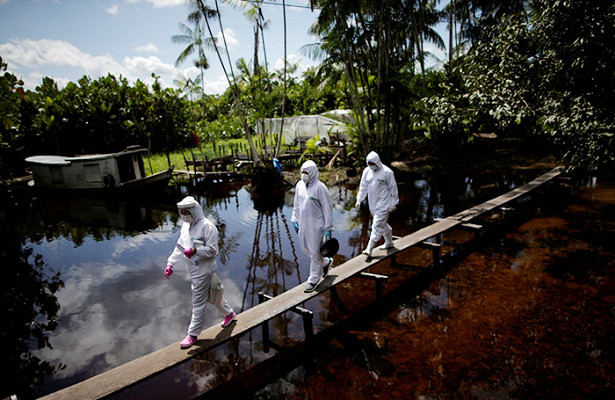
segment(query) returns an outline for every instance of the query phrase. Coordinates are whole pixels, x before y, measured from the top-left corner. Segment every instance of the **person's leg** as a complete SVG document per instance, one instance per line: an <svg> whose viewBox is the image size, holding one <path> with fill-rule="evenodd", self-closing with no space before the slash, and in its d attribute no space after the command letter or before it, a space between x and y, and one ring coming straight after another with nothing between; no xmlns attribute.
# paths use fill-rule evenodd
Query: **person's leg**
<svg viewBox="0 0 615 400"><path fill-rule="evenodd" d="M319 252L313 252L310 257L310 274L308 278L308 283L314 284L318 283L322 274L323 267L328 260L322 257Z"/></svg>
<svg viewBox="0 0 615 400"><path fill-rule="evenodd" d="M209 288L211 281L212 275L210 274L200 277L192 277L191 280L192 302L192 313L191 322L188 328L188 334L180 344L181 349L186 349L192 346L196 341L198 336L204 328L205 318L205 309L209 295Z"/></svg>
<svg viewBox="0 0 615 400"><path fill-rule="evenodd" d="M390 225L386 222L383 231L383 236L385 240L385 242L381 247L380 245L380 249L385 250L393 247L392 233L392 229Z"/></svg>
<svg viewBox="0 0 615 400"><path fill-rule="evenodd" d="M229 325L236 317L236 315L227 300L226 297L223 297L223 300L221 305L216 305L216 309L223 315L225 316L221 324L222 327L225 327Z"/></svg>
<svg viewBox="0 0 615 400"><path fill-rule="evenodd" d="M362 253L368 256L370 256L378 241L383 236L384 232L384 227L386 224L387 216L377 214L373 216L370 237L367 247L364 249Z"/></svg>
<svg viewBox="0 0 615 400"><path fill-rule="evenodd" d="M188 329L188 335L197 336L205 329L205 310L209 296L209 289L211 282L212 274L206 274L196 278L195 277L191 278L192 302L192 315L191 322Z"/></svg>

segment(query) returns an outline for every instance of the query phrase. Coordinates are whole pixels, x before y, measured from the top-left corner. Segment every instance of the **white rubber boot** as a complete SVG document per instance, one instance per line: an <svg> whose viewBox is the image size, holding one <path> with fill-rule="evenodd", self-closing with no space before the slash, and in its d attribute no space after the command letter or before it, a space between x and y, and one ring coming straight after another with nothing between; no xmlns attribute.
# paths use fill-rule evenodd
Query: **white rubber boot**
<svg viewBox="0 0 615 400"><path fill-rule="evenodd" d="M367 247L363 250L362 254L369 256L371 256L371 254L376 244L374 241L370 240L368 243Z"/></svg>
<svg viewBox="0 0 615 400"><path fill-rule="evenodd" d="M391 248L394 246L392 238L392 231L387 234L384 234L385 243L379 247L379 249L384 250Z"/></svg>

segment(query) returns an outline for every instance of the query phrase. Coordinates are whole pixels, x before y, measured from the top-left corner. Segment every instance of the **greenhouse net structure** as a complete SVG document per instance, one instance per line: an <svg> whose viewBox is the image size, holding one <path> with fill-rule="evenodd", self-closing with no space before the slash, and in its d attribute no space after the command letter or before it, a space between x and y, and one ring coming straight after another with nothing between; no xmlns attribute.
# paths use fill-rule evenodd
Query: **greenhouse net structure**
<svg viewBox="0 0 615 400"><path fill-rule="evenodd" d="M297 116L284 118L283 133L284 140L288 144L292 144L299 145L313 137L319 135L321 140L331 144L333 138L342 139L347 139L346 132L347 128L345 124L339 121L320 115L310 115L306 116ZM257 134L271 134L275 135L279 134L282 122L282 118L268 118L257 123L256 130Z"/></svg>

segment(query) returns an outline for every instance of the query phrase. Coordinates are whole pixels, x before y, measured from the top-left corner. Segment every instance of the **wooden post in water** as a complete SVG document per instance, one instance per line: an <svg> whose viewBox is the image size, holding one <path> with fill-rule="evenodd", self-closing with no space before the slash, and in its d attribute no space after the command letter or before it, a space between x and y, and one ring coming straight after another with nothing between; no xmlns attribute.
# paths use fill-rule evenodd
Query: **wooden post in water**
<svg viewBox="0 0 615 400"><path fill-rule="evenodd" d="M268 321L288 311L298 312L303 318L306 338L313 337L312 312L298 306L307 301L364 272L369 268L390 258L392 265L395 261L395 255L417 245L445 231L457 227L534 190L562 173L560 168L555 168L528 183L486 202L441 220L396 240L394 248L385 250L375 249L372 257L359 256L349 259L335 268L335 272L319 283L313 292L305 293L303 285L296 286L274 297L259 293L260 304L241 312L230 326L222 328L218 323L203 331L194 346L188 351L180 349L179 344L175 343L107 371L44 397L48 400L57 399L97 399L109 396L154 376L202 353L260 326L263 330L263 339L266 346L271 345L268 327Z"/></svg>

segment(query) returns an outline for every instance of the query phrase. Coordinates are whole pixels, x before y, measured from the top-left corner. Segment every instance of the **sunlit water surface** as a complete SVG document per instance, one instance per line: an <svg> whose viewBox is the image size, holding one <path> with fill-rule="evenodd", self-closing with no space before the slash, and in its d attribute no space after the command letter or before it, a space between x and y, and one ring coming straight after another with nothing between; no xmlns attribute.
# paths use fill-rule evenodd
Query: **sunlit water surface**
<svg viewBox="0 0 615 400"><path fill-rule="evenodd" d="M170 280L163 275L166 260L178 236L180 226L174 204L190 191L180 186L169 195L128 201L39 197L20 204L15 211L27 216L18 230L33 255L43 260L50 275L59 271L64 287L55 294L60 305L59 326L48 335L51 348L32 350L35 355L61 369L36 390L39 396L70 385L181 340L185 334L191 312L189 280L186 272L178 267ZM246 310L258 303L258 291L276 295L306 281L309 261L299 248L291 221L293 192L272 200L256 203L241 183L191 192L199 199L207 216L215 221L220 233L218 272L223 281L227 298L236 311ZM416 352L420 337L411 337L410 348L395 349L392 345L423 326L416 321L434 321L434 315L448 315L459 304L467 314L479 309L463 305L463 298L476 295L465 291L464 276L454 274L413 298L356 337L369 344L348 349L333 342L330 359L323 360L335 374L348 370L348 380L365 382L357 384L356 397L374 394L388 386L380 387L384 375L393 380L386 385L398 385L400 378L413 374L413 361L401 366L390 360L400 353ZM527 171L509 175L493 174L443 177L399 183L401 205L391 221L396 235L402 236L432 222L433 218L447 216L502 193L534 178L543 171ZM166 396L185 398L202 393L270 357L271 353L265 353L259 331L255 330L243 338L137 386L125 394L126 398ZM334 235L341 245L336 264L358 255L367 241L369 225L367 212L354 210L356 188L331 187L334 204ZM327 374L306 375L292 384L293 390L279 391L281 396L318 398L319 390L310 381L336 386L338 381ZM300 317L288 313L272 322L272 331L279 342L301 342L303 335ZM321 330L336 323L340 310L333 305L328 295L312 301L309 305L315 312L315 330ZM454 347L466 347L471 343L455 341L453 326L428 327L447 330L447 353ZM512 257L508 270L526 269L535 263ZM428 360L434 367L429 373L442 377L452 373L433 360ZM219 323L222 317L211 307L206 315L209 324ZM476 326L473 339L490 337L494 332ZM362 285L349 288L350 296L363 296ZM374 356L369 353L383 339L388 344ZM386 359L385 373L378 369L382 359ZM441 358L443 349L429 357ZM265 398L271 396L270 387L265 389ZM487 271L495 267L487 259ZM429 261L428 257L421 255L421 262ZM512 239L514 244L527 239ZM496 248L492 252L509 252ZM489 390L480 386L475 390Z"/></svg>

